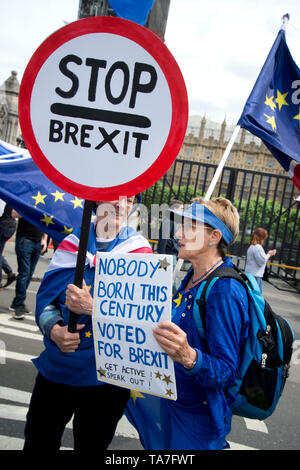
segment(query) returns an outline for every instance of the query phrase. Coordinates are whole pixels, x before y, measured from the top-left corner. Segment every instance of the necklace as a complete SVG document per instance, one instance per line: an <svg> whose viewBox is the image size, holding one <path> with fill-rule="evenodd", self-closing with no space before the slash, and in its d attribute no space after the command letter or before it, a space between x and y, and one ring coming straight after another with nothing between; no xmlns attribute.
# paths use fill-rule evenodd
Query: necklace
<svg viewBox="0 0 300 470"><path fill-rule="evenodd" d="M192 284L194 284L199 281L201 280L209 274L213 269L213 267L214 269L221 260L222 262L222 259L219 259L210 269L201 276L195 280L194 281L192 276L191 279Z"/></svg>

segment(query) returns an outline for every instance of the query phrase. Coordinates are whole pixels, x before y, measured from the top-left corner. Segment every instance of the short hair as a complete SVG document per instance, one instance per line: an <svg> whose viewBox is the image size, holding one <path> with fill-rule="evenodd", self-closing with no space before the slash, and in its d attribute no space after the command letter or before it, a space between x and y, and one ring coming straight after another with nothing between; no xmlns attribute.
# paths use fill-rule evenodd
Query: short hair
<svg viewBox="0 0 300 470"><path fill-rule="evenodd" d="M184 205L184 202L176 199L172 199L170 202L170 207L174 209L175 208L179 206L180 206Z"/></svg>
<svg viewBox="0 0 300 470"><path fill-rule="evenodd" d="M206 200L202 197L194 198L192 202L199 202L205 206L219 218L228 228L234 237L230 243L233 243L239 233L239 222L240 218L237 210L230 200L222 197L213 198L209 200ZM219 252L220 256L224 257L226 254L227 245L222 237L217 247Z"/></svg>
<svg viewBox="0 0 300 470"><path fill-rule="evenodd" d="M250 239L250 243L251 245L262 244L264 240L268 238L268 232L266 229L259 227L253 232Z"/></svg>

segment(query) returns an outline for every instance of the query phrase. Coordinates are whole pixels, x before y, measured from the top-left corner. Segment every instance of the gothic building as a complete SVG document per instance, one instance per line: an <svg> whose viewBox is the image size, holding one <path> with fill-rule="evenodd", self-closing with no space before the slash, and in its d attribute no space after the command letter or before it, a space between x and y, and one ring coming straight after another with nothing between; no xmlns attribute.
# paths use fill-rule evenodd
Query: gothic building
<svg viewBox="0 0 300 470"><path fill-rule="evenodd" d="M225 164L222 180L226 191L226 183L229 183L230 168L248 170L242 174L240 171L234 185L238 188L243 188L243 197L247 197L251 188L252 198L258 194L263 196L267 193L271 199L277 190L277 198L281 198L282 190L289 197L293 187L292 180L277 182L276 176L280 175L287 176L286 172L265 146L261 140L244 129L240 129L237 137ZM225 118L222 124L212 121L203 116L190 116L185 138L177 159L181 159L188 162L199 162L215 166L219 164L235 126L227 124ZM202 188L203 179L212 177L213 173L208 173L206 166L200 169L195 165L176 166L175 173L171 175L175 184L192 184ZM175 170L173 165L169 173Z"/></svg>
<svg viewBox="0 0 300 470"><path fill-rule="evenodd" d="M20 136L21 133L19 124L18 111L18 100L20 84L17 78L17 73L13 70L10 77L1 85L0 90L0 139L17 146L17 140Z"/></svg>

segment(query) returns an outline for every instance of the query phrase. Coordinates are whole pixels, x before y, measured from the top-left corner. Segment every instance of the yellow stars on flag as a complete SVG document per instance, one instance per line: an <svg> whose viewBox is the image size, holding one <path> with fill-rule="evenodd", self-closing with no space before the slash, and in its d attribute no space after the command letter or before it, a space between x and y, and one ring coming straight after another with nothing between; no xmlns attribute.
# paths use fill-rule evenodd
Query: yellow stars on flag
<svg viewBox="0 0 300 470"><path fill-rule="evenodd" d="M266 99L264 102L265 105L269 106L272 111L274 112L278 106L280 112L283 106L287 106L289 105L286 100L286 98L288 94L288 92L282 93L277 88L277 96L274 103L274 96L270 96L270 98L266 93ZM270 124L272 128L272 130L276 131L277 127L275 119L275 114L271 116L269 114L263 113L266 118L266 123Z"/></svg>
<svg viewBox="0 0 300 470"><path fill-rule="evenodd" d="M42 220L40 221L45 223L48 228L49 224L51 224L55 225L53 221L52 220L54 216L47 216L47 214L43 214L44 216L44 218L39 220Z"/></svg>
<svg viewBox="0 0 300 470"><path fill-rule="evenodd" d="M265 104L271 108L273 112L276 108L276 104L273 102L274 96L268 97L266 94L266 99L264 103Z"/></svg>
<svg viewBox="0 0 300 470"><path fill-rule="evenodd" d="M61 233L68 235L72 233L73 229L73 227L69 228L67 228L64 224L64 229Z"/></svg>
<svg viewBox="0 0 300 470"><path fill-rule="evenodd" d="M293 119L295 119L299 121L299 127L300 125L300 105L299 107L299 111L298 115L294 116Z"/></svg>
<svg viewBox="0 0 300 470"><path fill-rule="evenodd" d="M55 193L51 193L52 196L54 196L54 202L56 202L60 200L64 202L64 198L62 197L66 194L62 192L60 192L57 190L56 189Z"/></svg>
<svg viewBox="0 0 300 470"><path fill-rule="evenodd" d="M287 92L283 94L278 90L277 91L277 96L276 100L275 100L278 105L280 111L283 105L289 106L285 99L288 94L288 92Z"/></svg>
<svg viewBox="0 0 300 470"><path fill-rule="evenodd" d="M41 203L45 205L45 201L43 200L48 196L46 195L42 195L39 190L38 193L36 196L32 196L33 199L35 199L35 204L33 205L37 206L37 204Z"/></svg>
<svg viewBox="0 0 300 470"><path fill-rule="evenodd" d="M181 304L183 295L179 292L175 298L173 299L173 303L174 302L176 306L175 308L178 308Z"/></svg>
<svg viewBox="0 0 300 470"><path fill-rule="evenodd" d="M78 207L83 208L83 199L79 199L79 198L75 196L75 199L74 199L69 202L73 203L74 209Z"/></svg>
<svg viewBox="0 0 300 470"><path fill-rule="evenodd" d="M276 130L276 127L275 116L269 116L266 114L263 115L267 117L267 118L266 122L270 124L271 125L273 130Z"/></svg>
<svg viewBox="0 0 300 470"><path fill-rule="evenodd" d="M134 390L130 390L130 396L134 403L135 405L136 403L137 398L145 398L144 395L139 392Z"/></svg>

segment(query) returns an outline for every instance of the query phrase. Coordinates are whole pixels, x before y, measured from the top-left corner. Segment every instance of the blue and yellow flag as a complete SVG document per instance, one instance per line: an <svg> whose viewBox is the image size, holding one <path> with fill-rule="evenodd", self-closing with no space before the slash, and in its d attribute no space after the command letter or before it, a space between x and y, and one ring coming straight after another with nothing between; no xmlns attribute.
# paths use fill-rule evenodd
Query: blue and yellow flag
<svg viewBox="0 0 300 470"><path fill-rule="evenodd" d="M143 26L144 26L147 20L148 15L152 8L154 1L155 0L109 0L109 4L113 9L118 17L130 20Z"/></svg>
<svg viewBox="0 0 300 470"><path fill-rule="evenodd" d="M300 70L293 59L286 42L284 29L281 29L274 43L245 106L242 114L238 122L239 125L261 139L269 150L287 172L296 186L300 189L300 74Z"/></svg>
<svg viewBox="0 0 300 470"><path fill-rule="evenodd" d="M22 149L0 141L0 197L19 213L23 217L46 233L55 240L59 242L69 234L76 228L80 227L81 224L84 200L78 198L63 191L52 183L41 171L37 166L26 149Z"/></svg>

